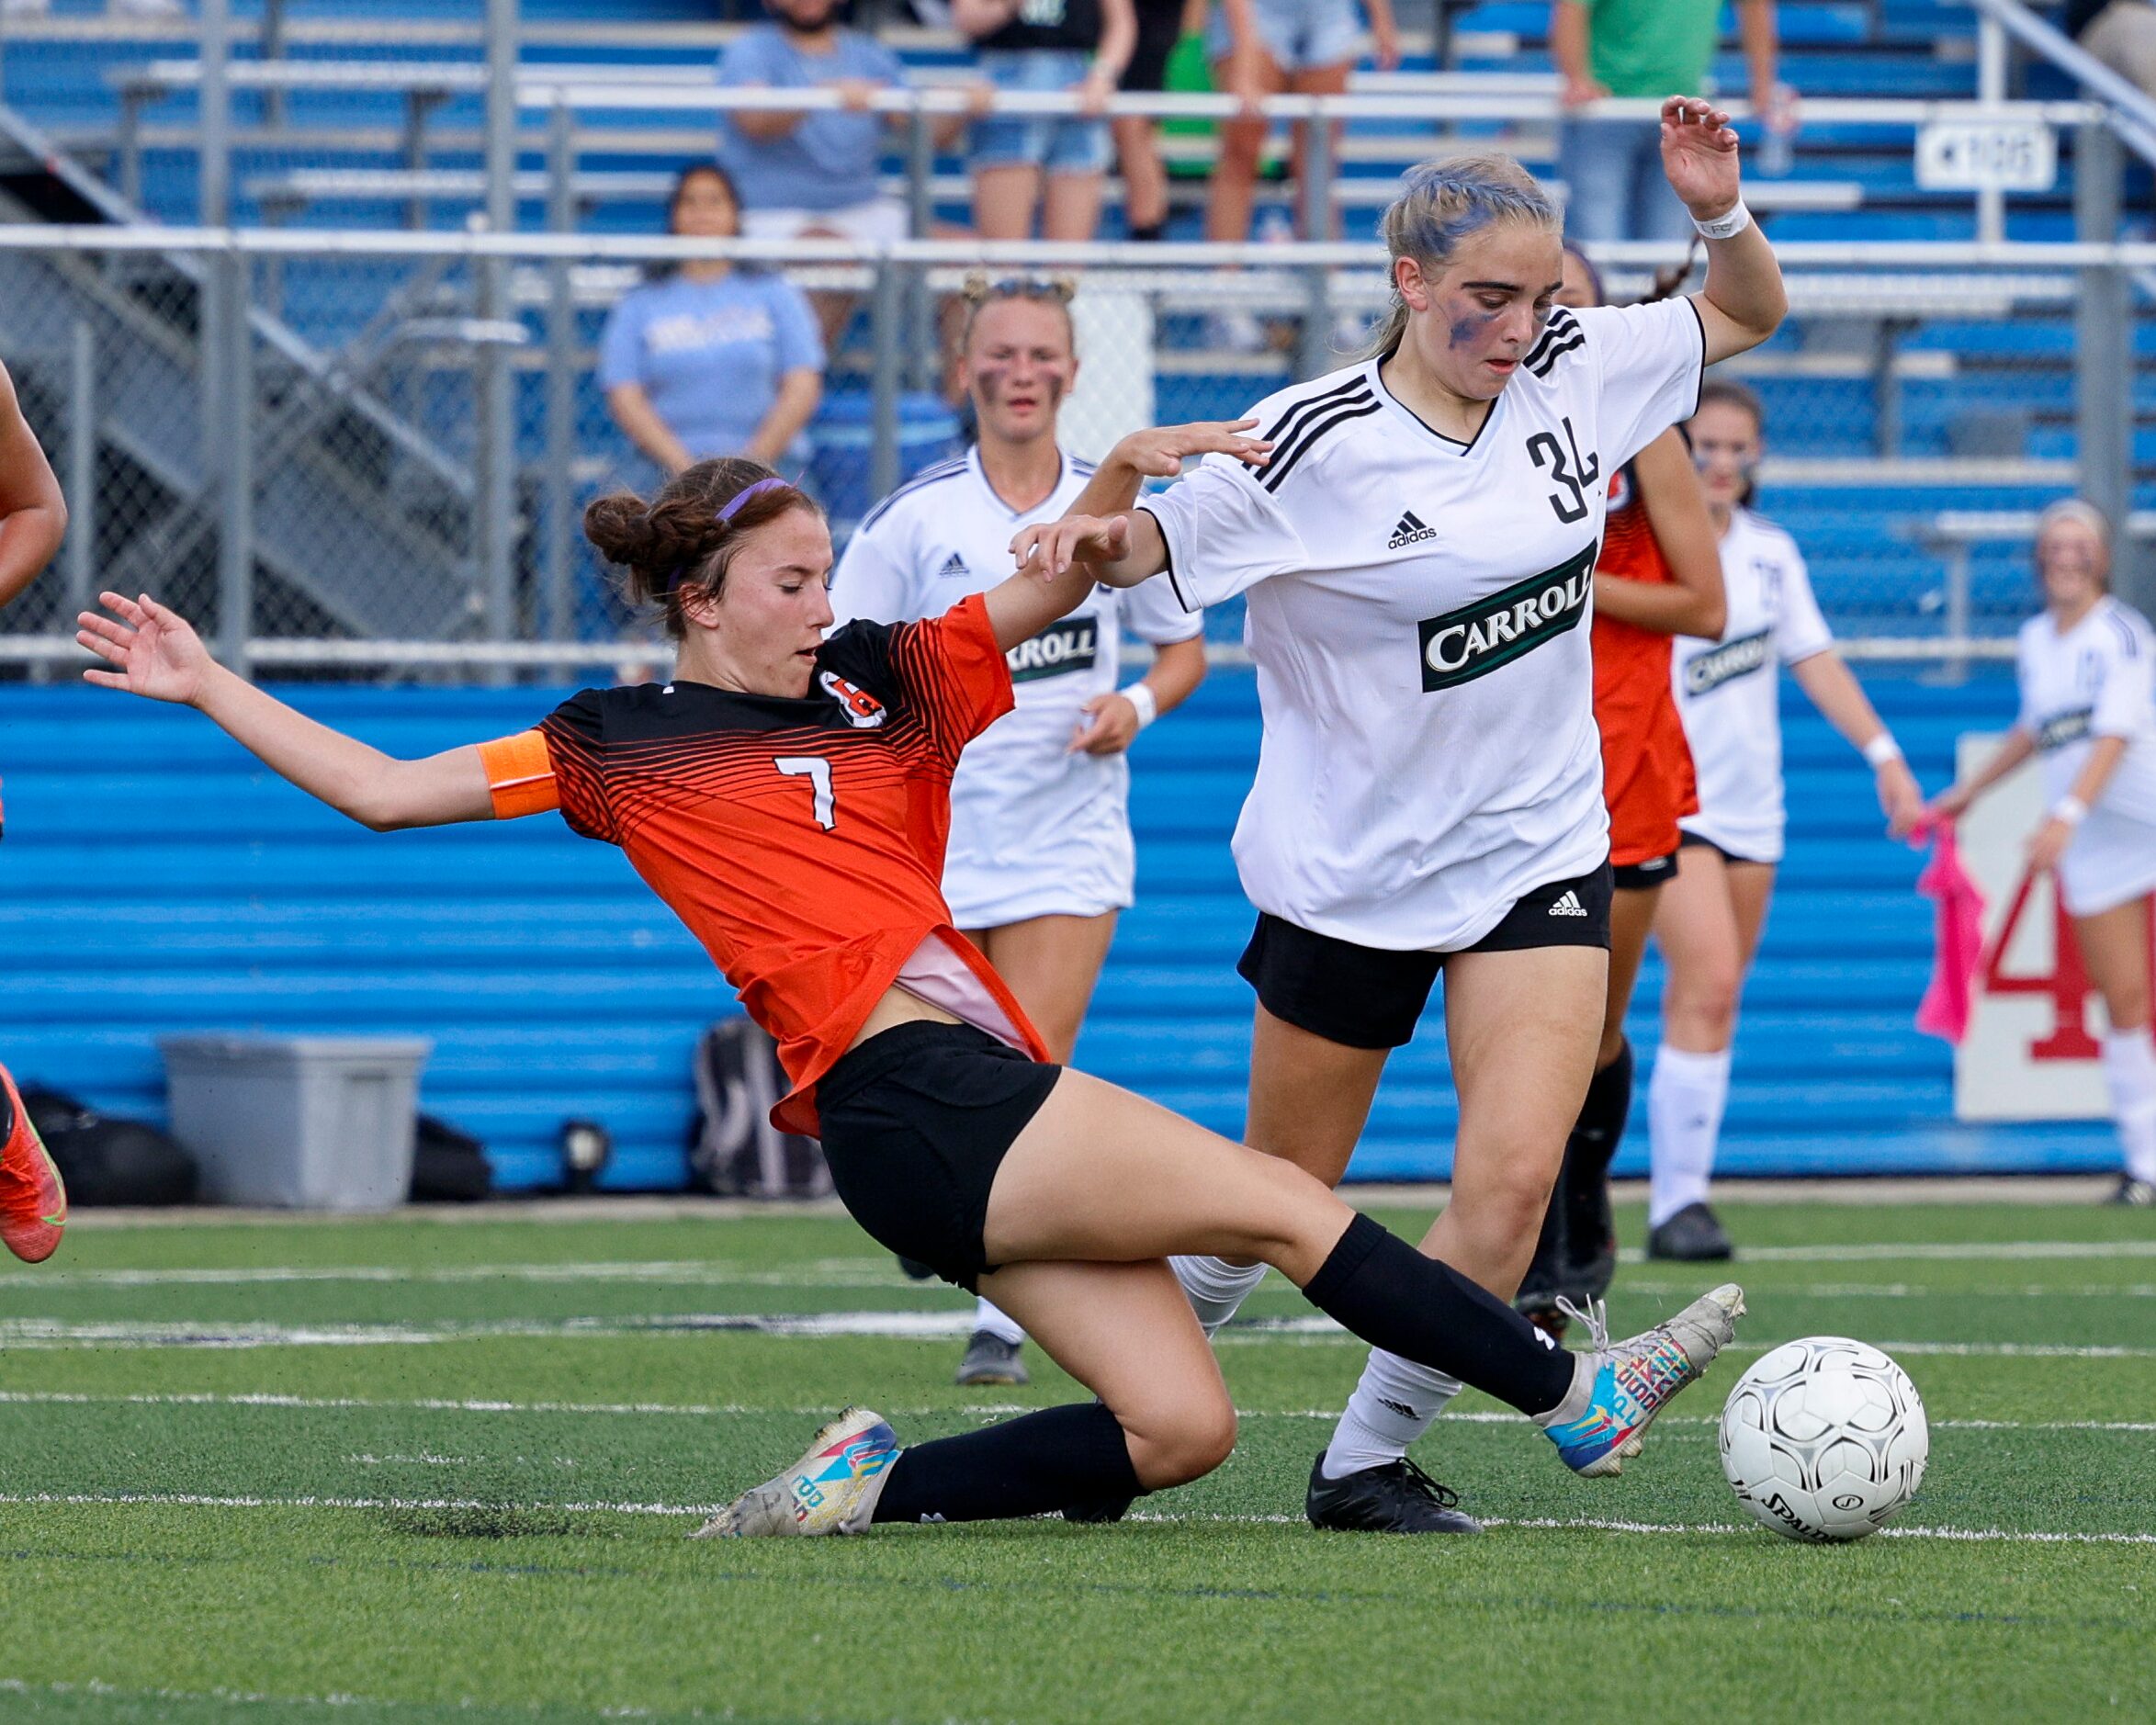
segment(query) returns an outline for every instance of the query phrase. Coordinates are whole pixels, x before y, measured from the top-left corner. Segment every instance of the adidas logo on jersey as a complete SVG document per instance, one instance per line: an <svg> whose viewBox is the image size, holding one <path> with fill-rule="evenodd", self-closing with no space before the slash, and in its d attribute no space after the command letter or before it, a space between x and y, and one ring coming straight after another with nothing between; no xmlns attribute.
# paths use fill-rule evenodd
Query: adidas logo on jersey
<svg viewBox="0 0 2156 1725"><path fill-rule="evenodd" d="M938 580L969 579L971 571L960 555L954 551L938 571Z"/></svg>
<svg viewBox="0 0 2156 1725"><path fill-rule="evenodd" d="M1424 692L1433 692L1478 679L1575 627L1586 614L1593 589L1592 570L1597 547L1592 541L1564 563L1485 597L1471 606L1418 623Z"/></svg>
<svg viewBox="0 0 2156 1725"><path fill-rule="evenodd" d="M1589 915L1575 890L1569 888L1549 907L1548 913L1551 917L1579 918L1584 919Z"/></svg>
<svg viewBox="0 0 2156 1725"><path fill-rule="evenodd" d="M1397 550L1412 545L1433 539L1437 536L1435 530L1424 524L1411 510L1404 513L1387 543L1388 550Z"/></svg>
<svg viewBox="0 0 2156 1725"><path fill-rule="evenodd" d="M1771 631L1764 630L1726 642L1696 656L1686 662L1682 671L1685 692L1689 697L1700 697L1736 679L1760 671L1768 663Z"/></svg>

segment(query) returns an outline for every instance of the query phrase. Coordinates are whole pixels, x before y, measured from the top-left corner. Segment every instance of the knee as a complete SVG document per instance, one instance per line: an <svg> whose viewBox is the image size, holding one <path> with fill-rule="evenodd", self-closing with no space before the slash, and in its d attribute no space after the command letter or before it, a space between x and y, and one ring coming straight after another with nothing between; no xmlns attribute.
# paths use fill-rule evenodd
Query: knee
<svg viewBox="0 0 2156 1725"><path fill-rule="evenodd" d="M1724 1046L1733 1032L1741 990L1742 975L1733 963L1726 964L1719 964L1693 968L1681 977L1672 976L1667 1008L1671 1016L1681 1018L1693 1031L1705 1033Z"/></svg>
<svg viewBox="0 0 2156 1725"><path fill-rule="evenodd" d="M1519 1146L1510 1151L1479 1158L1486 1173L1467 1189L1456 1182L1449 1209L1458 1212L1457 1224L1476 1237L1492 1242L1513 1241L1536 1235L1541 1226L1557 1173L1558 1161L1532 1147Z"/></svg>
<svg viewBox="0 0 2156 1725"><path fill-rule="evenodd" d="M1143 1431L1129 1431L1134 1471L1146 1491L1162 1490L1191 1483L1216 1470L1231 1453L1236 1438L1236 1417L1232 1404L1224 1394L1179 1407Z"/></svg>

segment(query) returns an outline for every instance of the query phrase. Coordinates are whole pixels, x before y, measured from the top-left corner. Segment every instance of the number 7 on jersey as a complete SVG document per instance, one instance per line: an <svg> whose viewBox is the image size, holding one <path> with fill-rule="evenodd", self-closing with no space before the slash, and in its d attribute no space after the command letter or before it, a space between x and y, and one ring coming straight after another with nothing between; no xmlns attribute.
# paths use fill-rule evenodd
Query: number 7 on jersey
<svg viewBox="0 0 2156 1725"><path fill-rule="evenodd" d="M784 776L807 777L812 786L814 817L821 828L828 831L835 829L835 796L830 764L824 757L774 757L774 768Z"/></svg>

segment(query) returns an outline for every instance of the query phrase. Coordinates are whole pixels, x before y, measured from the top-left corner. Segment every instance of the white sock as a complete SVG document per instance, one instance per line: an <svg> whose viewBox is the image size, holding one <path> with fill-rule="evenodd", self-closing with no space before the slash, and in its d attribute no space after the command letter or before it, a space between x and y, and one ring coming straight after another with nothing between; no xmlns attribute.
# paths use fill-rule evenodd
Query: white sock
<svg viewBox="0 0 2156 1725"><path fill-rule="evenodd" d="M1011 1346L1022 1344L1026 1337L1023 1328L1014 1320L987 1299L978 1298L973 1329L976 1332L987 1332Z"/></svg>
<svg viewBox="0 0 2156 1725"><path fill-rule="evenodd" d="M2156 1183L2156 1046L2146 1025L2133 1030L2108 1032L2104 1039L2102 1061L2128 1174L2136 1179Z"/></svg>
<svg viewBox="0 0 2156 1725"><path fill-rule="evenodd" d="M1214 1335L1236 1313L1250 1292L1256 1289L1268 1270L1263 1262L1247 1267L1234 1266L1212 1256L1175 1256L1168 1262L1209 1338Z"/></svg>
<svg viewBox="0 0 2156 1725"><path fill-rule="evenodd" d="M1703 1054L1676 1049L1664 1043L1657 1050L1649 1088L1651 1178L1648 1223L1654 1228L1690 1204L1706 1201L1728 1091L1732 1060L1730 1050Z"/></svg>
<svg viewBox="0 0 2156 1725"><path fill-rule="evenodd" d="M1399 1460L1462 1388L1459 1380L1375 1347L1334 1434L1321 1465L1325 1478L1336 1479Z"/></svg>

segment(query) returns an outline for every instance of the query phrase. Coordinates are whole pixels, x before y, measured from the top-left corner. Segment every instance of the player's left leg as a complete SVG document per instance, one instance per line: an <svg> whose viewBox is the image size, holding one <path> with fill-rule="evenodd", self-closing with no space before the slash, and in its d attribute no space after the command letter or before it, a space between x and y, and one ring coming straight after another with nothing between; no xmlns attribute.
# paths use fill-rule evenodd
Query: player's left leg
<svg viewBox="0 0 2156 1725"><path fill-rule="evenodd" d="M2156 1042L2150 1038L2151 988L2148 898L2136 898L2094 915L2071 919L2086 973L2105 1001L2107 1025L2101 1058L2120 1144L2125 1169L2112 1201L2137 1206L2156 1205Z"/></svg>
<svg viewBox="0 0 2156 1725"><path fill-rule="evenodd" d="M36 1263L50 1257L60 1244L67 1218L67 1200L62 1178L31 1122L11 1075L0 1066L0 1239L17 1258Z"/></svg>
<svg viewBox="0 0 2156 1725"><path fill-rule="evenodd" d="M965 933L990 961L1042 1036L1053 1063L1068 1065L1115 930L1117 911L1090 916L1046 915ZM1026 1335L1022 1325L984 1294L978 1301L973 1331L954 1379L965 1386L1023 1385L1030 1380L1021 1352Z"/></svg>
<svg viewBox="0 0 2156 1725"><path fill-rule="evenodd" d="M1421 1247L1501 1298L1511 1298L1533 1252L1566 1141L1588 1086L1601 1032L1609 956L1598 945L1456 953L1446 963L1445 1001L1450 1056L1462 1110L1450 1201ZM1312 1484L1312 1515L1321 1525L1390 1531L1471 1530L1402 1511L1410 1494L1398 1479L1407 1451L1462 1388L1457 1379L1380 1349L1373 1351ZM1365 1513L1354 1517L1334 1498L1353 1498Z"/></svg>

